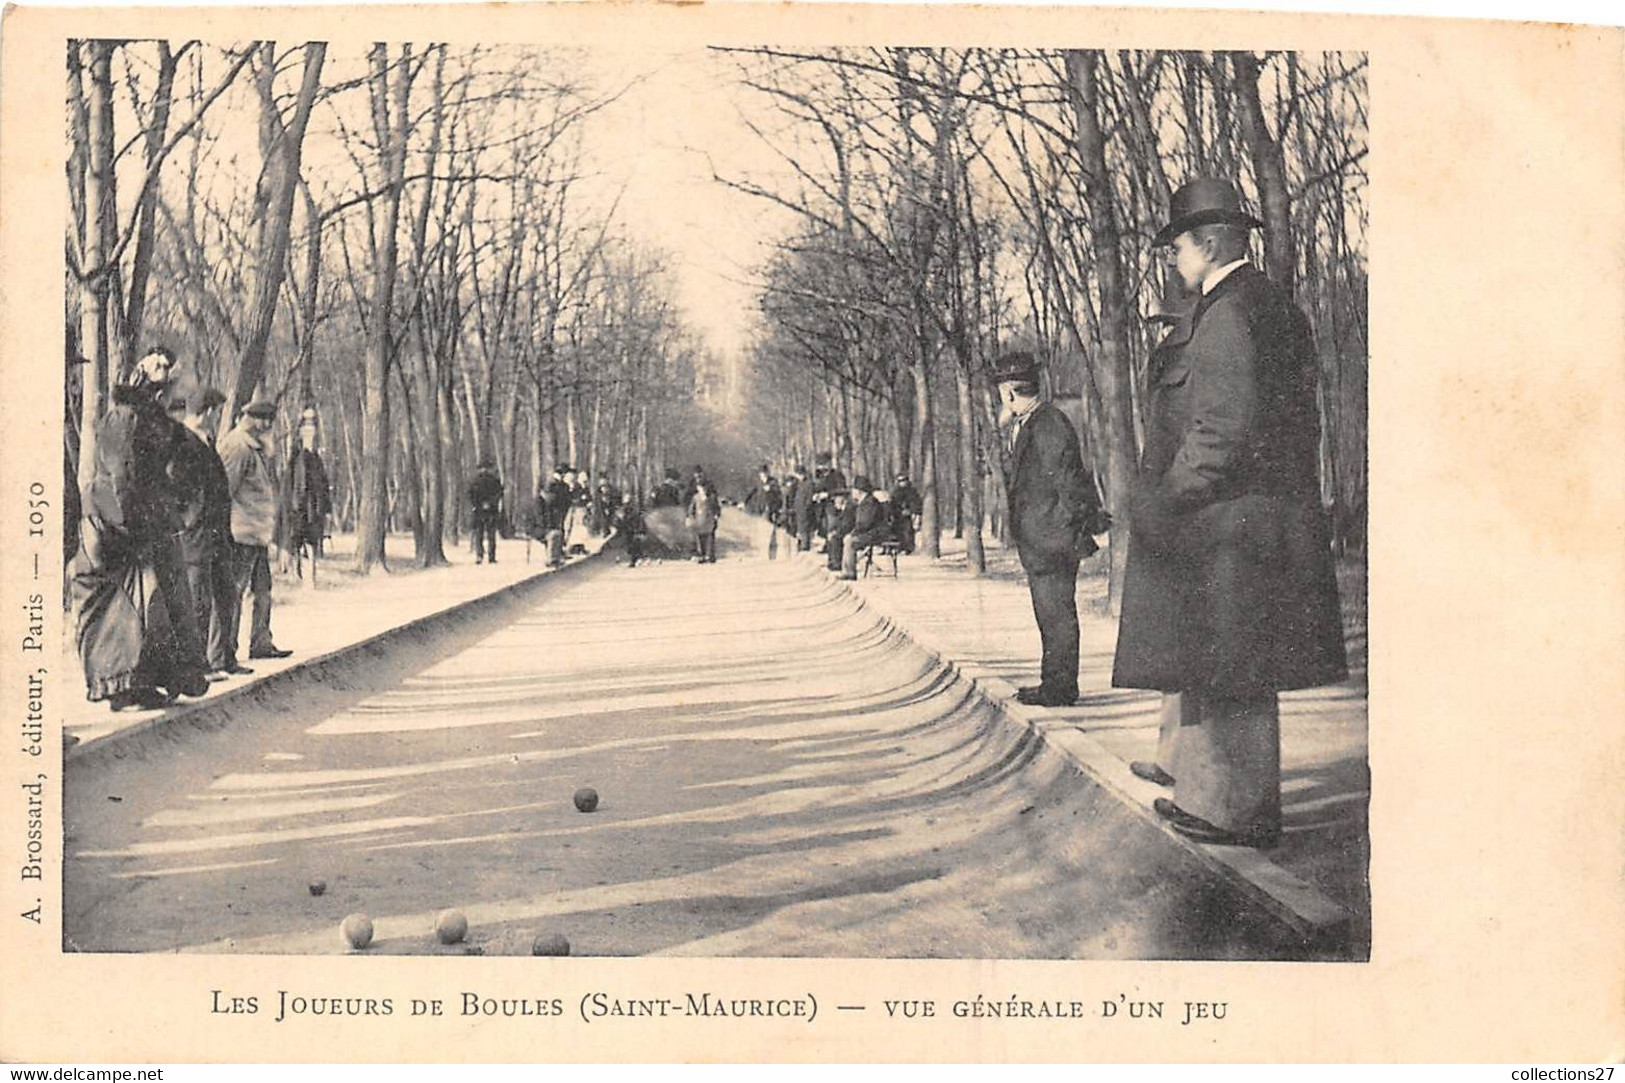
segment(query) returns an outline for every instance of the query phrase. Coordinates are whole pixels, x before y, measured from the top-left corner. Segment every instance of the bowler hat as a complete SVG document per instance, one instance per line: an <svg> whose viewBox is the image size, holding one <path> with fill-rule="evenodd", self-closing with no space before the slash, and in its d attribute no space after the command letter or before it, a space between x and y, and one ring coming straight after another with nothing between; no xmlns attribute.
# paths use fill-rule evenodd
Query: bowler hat
<svg viewBox="0 0 1625 1083"><path fill-rule="evenodd" d="M1153 246L1168 245L1181 234L1196 227L1209 224L1227 223L1248 228L1263 228L1263 222L1242 210L1237 190L1229 181L1212 177L1198 177L1187 182L1174 193L1170 201L1170 222L1154 237Z"/></svg>
<svg viewBox="0 0 1625 1083"><path fill-rule="evenodd" d="M872 492L873 488L869 478L860 474L853 477L850 488L864 492Z"/></svg>
<svg viewBox="0 0 1625 1083"><path fill-rule="evenodd" d="M275 404L267 400L259 399L250 403L244 410L244 414L248 416L265 419L274 418L277 412Z"/></svg>
<svg viewBox="0 0 1625 1083"><path fill-rule="evenodd" d="M1037 382L1040 364L1031 352L1019 350L1005 353L997 358L993 363L991 377L995 383L1014 382Z"/></svg>

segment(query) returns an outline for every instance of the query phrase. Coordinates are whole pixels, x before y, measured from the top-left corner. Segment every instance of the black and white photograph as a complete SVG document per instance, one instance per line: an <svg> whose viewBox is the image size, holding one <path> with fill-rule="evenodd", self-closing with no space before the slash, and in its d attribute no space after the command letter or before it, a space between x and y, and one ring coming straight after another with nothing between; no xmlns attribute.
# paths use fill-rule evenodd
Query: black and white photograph
<svg viewBox="0 0 1625 1083"><path fill-rule="evenodd" d="M68 42L66 486L81 495L64 526L74 651L88 695L68 718L64 950L370 953L1363 960L1369 949L1365 647L1368 59L1357 53L722 47L668 54L486 45L90 40Z"/></svg>

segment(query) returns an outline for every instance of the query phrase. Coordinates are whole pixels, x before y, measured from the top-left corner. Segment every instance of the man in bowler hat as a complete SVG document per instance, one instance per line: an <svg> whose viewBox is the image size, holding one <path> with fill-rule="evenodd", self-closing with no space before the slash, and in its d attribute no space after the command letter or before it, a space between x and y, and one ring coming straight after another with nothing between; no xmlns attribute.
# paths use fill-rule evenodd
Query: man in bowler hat
<svg viewBox="0 0 1625 1083"><path fill-rule="evenodd" d="M1316 357L1307 321L1286 293L1248 262L1248 232L1263 225L1242 210L1235 187L1223 180L1199 177L1174 193L1169 221L1153 243L1171 248L1173 266L1185 287L1198 298L1194 310L1159 347L1159 369L1151 378L1146 444L1130 504L1131 540L1112 684L1178 694L1178 760L1163 772L1174 796L1156 799L1155 808L1180 834L1212 844L1271 846L1281 830L1278 691L1339 682L1346 674L1336 584L1317 474Z"/></svg>
<svg viewBox="0 0 1625 1083"><path fill-rule="evenodd" d="M992 375L1001 401L1001 423L1008 423L1011 432L1007 471L1010 528L1027 578L1042 643L1040 684L1017 691L1021 703L1044 706L1067 706L1076 702L1078 690L1079 628L1075 594L1079 561L1097 550L1092 536L1099 518L1099 499L1089 474L1084 470L1078 436L1061 409L1039 399L1039 365L1031 353L1017 350L996 359Z"/></svg>

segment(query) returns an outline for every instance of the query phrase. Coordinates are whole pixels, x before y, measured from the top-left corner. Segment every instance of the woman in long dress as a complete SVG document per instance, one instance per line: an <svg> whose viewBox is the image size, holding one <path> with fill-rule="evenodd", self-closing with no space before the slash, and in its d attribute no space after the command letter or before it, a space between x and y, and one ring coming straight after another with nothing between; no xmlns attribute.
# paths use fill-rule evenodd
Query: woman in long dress
<svg viewBox="0 0 1625 1083"><path fill-rule="evenodd" d="M112 709L162 707L178 694L200 696L208 690L207 665L178 545L179 505L168 471L179 431L161 403L174 358L160 348L144 356L127 383L114 388L110 408L97 423L94 472L82 495L81 541L73 580L78 644L90 701L107 701Z"/></svg>

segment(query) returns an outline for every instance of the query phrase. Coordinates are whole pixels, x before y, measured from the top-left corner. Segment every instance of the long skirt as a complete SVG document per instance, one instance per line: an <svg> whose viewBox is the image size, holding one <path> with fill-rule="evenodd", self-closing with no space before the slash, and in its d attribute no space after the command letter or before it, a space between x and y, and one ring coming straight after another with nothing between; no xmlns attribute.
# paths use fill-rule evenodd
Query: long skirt
<svg viewBox="0 0 1625 1083"><path fill-rule="evenodd" d="M74 565L73 592L77 616L76 637L90 701L101 701L125 692L161 686L172 691L200 680L208 668L182 563L173 545L139 542L126 535L105 535L89 520L83 523L82 543Z"/></svg>

